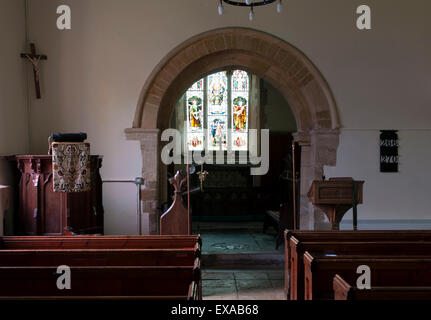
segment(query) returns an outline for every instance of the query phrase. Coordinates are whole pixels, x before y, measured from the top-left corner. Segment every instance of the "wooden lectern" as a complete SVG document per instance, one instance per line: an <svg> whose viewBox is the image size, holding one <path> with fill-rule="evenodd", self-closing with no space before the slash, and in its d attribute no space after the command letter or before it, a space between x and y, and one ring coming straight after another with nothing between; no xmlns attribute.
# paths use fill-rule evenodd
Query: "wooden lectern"
<svg viewBox="0 0 431 320"><path fill-rule="evenodd" d="M326 215L330 221L332 230L339 230L339 224L346 212L353 207L353 218L354 230L357 230L357 215L356 206L363 203L363 187L364 181L356 181L351 178L331 178L326 181L313 181L309 191L308 196L312 204L321 209Z"/></svg>

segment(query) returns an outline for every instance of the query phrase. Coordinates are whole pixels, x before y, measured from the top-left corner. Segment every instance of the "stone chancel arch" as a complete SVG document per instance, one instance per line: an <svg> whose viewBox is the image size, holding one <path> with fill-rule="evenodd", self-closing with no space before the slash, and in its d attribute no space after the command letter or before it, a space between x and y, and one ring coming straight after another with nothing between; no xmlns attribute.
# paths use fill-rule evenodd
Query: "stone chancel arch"
<svg viewBox="0 0 431 320"><path fill-rule="evenodd" d="M223 28L200 34L184 42L167 55L155 68L142 89L136 110L132 127L125 130L128 140L140 140L143 159L143 176L146 181L146 188L142 191L144 202L143 210L150 215L150 231L156 234L158 217L157 208L160 196L159 187L161 179L165 179L165 174L160 165L160 131L168 128L169 120L175 104L181 96L194 81L215 70L228 67L238 67L256 75L272 84L285 97L292 109L297 123L298 131L295 135L295 139L301 146L301 191L300 223L302 229L318 229L324 225L324 215L313 209L306 196L309 187L314 179L322 179L323 165L335 165L339 136L339 120L336 105L331 91L326 81L316 67L300 50L280 39L264 32L242 28Z"/></svg>

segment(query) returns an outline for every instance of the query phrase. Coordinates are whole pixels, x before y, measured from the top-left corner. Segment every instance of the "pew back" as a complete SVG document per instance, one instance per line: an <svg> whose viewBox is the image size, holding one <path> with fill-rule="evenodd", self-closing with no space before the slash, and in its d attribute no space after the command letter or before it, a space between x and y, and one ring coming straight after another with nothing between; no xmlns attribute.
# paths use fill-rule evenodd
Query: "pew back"
<svg viewBox="0 0 431 320"><path fill-rule="evenodd" d="M431 242L424 241L416 242L410 241L406 242L398 241L373 241L365 242L361 241L353 242L330 242L326 241L318 242L301 242L294 235L290 239L290 269L286 272L289 272L290 286L290 299L295 300L304 300L304 273L303 254L307 251L313 254L344 255L367 255L371 256L390 255L416 256L429 255L431 259Z"/></svg>
<svg viewBox="0 0 431 320"><path fill-rule="evenodd" d="M45 236L41 237L0 237L0 298L58 298L65 299L86 298L90 299L109 298L158 299L201 299L200 251L201 243L201 236L68 236L62 237ZM71 290L57 290L56 280L60 275L56 274L56 268L60 265L68 265L71 269L73 284Z"/></svg>
<svg viewBox="0 0 431 320"><path fill-rule="evenodd" d="M384 287L382 286L364 290L353 287L337 274L334 278L333 282L334 298L336 300L431 300L431 287L424 287L420 286L414 287L413 286L403 287L388 286Z"/></svg>
<svg viewBox="0 0 431 320"><path fill-rule="evenodd" d="M0 238L0 249L120 249L124 248L131 249L153 249L168 248L172 249L179 248L200 248L202 243L199 235L194 236L69 236L59 237L51 236L29 237L9 236Z"/></svg>
<svg viewBox="0 0 431 320"><path fill-rule="evenodd" d="M300 241L322 241L343 242L347 241L351 242L384 241L413 241L417 242L424 241L431 241L431 230L377 230L343 231L319 231L285 230L285 294L288 299L297 298L291 296L291 290L290 267L291 260L290 239L293 236Z"/></svg>
<svg viewBox="0 0 431 320"><path fill-rule="evenodd" d="M0 266L57 266L61 265L76 266L154 266L192 266L195 259L199 257L199 251L192 249L66 249L62 250L58 249L47 249L23 250L19 249L17 250L0 250Z"/></svg>
<svg viewBox="0 0 431 320"><path fill-rule="evenodd" d="M378 257L374 256L344 256L330 257L307 253L304 254L305 276L305 300L320 299L333 299L333 277L338 274L349 283L356 283L357 279L360 276L356 273L358 266L365 265L369 267L371 271L371 286L431 286L431 258L428 256L382 256Z"/></svg>
<svg viewBox="0 0 431 320"><path fill-rule="evenodd" d="M72 281L70 289L61 290L57 289L57 278L60 276L56 273L57 267L39 266L12 266L8 267L0 267L0 298L11 297L52 297L121 296L156 297L189 296L190 286L200 276L196 275L199 270L195 267L160 266L156 267L140 266L88 266L70 267Z"/></svg>

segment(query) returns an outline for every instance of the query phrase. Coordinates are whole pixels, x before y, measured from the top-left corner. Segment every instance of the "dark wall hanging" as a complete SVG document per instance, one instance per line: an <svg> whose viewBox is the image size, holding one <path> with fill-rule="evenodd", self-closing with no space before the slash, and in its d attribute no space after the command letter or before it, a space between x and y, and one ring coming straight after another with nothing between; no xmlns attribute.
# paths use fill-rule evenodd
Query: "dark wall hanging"
<svg viewBox="0 0 431 320"><path fill-rule="evenodd" d="M397 130L381 130L380 139L380 172L398 172L399 159L398 150L399 142Z"/></svg>

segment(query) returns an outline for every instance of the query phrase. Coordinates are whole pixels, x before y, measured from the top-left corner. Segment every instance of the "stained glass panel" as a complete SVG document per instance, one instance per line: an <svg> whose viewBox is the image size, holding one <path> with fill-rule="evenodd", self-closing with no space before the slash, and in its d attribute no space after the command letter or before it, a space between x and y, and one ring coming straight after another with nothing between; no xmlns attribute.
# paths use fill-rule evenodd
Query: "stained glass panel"
<svg viewBox="0 0 431 320"><path fill-rule="evenodd" d="M249 78L247 72L242 70L234 70L232 74L232 90L235 91L239 91L248 92L249 88Z"/></svg>
<svg viewBox="0 0 431 320"><path fill-rule="evenodd" d="M187 92L187 103L188 123L188 127L189 131L195 132L203 129L203 92Z"/></svg>
<svg viewBox="0 0 431 320"><path fill-rule="evenodd" d="M248 149L247 145L248 135L249 134L245 133L232 132L232 150L242 150L246 151Z"/></svg>
<svg viewBox="0 0 431 320"><path fill-rule="evenodd" d="M192 85L189 89L189 91L203 91L204 89L203 87L204 79L201 79L199 80Z"/></svg>
<svg viewBox="0 0 431 320"><path fill-rule="evenodd" d="M187 132L187 146L188 150L203 150L204 146L204 137L203 133L197 133Z"/></svg>
<svg viewBox="0 0 431 320"><path fill-rule="evenodd" d="M190 150L203 150L204 144L204 96L203 79L199 80L190 87L186 94L186 102L187 124L187 148Z"/></svg>
<svg viewBox="0 0 431 320"><path fill-rule="evenodd" d="M232 92L232 127L233 131L240 132L247 132L248 126L248 95L244 98L244 94L236 92Z"/></svg>
<svg viewBox="0 0 431 320"><path fill-rule="evenodd" d="M208 150L227 150L227 116L208 116Z"/></svg>
<svg viewBox="0 0 431 320"><path fill-rule="evenodd" d="M227 74L224 70L223 72L219 72L208 76L208 87L207 91L208 109L208 115L227 115L227 108L228 104L227 97L227 89L228 91L227 82Z"/></svg>
<svg viewBox="0 0 431 320"><path fill-rule="evenodd" d="M249 77L246 71L240 70L234 70L232 74L231 83L231 132L232 150L248 150L248 124L249 102Z"/></svg>

